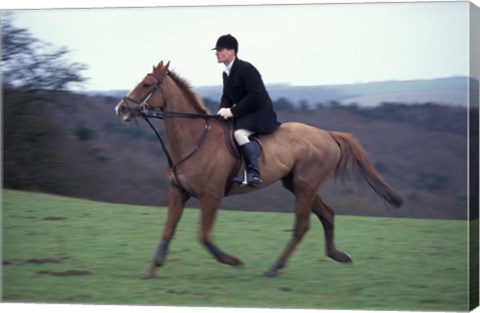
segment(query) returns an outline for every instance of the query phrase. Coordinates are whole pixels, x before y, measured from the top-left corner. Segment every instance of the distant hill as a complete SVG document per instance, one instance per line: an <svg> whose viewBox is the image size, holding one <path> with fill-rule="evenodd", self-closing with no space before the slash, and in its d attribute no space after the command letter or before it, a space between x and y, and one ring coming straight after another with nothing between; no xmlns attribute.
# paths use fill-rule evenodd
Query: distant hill
<svg viewBox="0 0 480 313"><path fill-rule="evenodd" d="M345 98L340 101L347 103L357 103L363 106L372 106L377 105L383 102L394 102L411 104L414 103L425 103L429 102L447 105L456 105L467 106L468 102L468 77L452 77L448 78L429 80L391 81L354 85L345 85L344 88L348 93L355 94L355 97Z"/></svg>
<svg viewBox="0 0 480 313"><path fill-rule="evenodd" d="M165 205L167 186L164 171L166 162L158 142L153 133L143 121L127 125L119 121L114 114L114 106L118 103L119 97L91 96L66 93L47 95L42 99L36 99L32 102L24 102L29 95L6 90L4 94L4 139L3 162L5 188L39 191L111 202L159 205ZM385 103L377 107L341 106L328 106L307 110L303 108L277 111L281 122L298 121L324 129L348 132L357 137L375 166L390 184L406 197L405 206L397 210L389 209L375 196L368 192L364 199L350 181L345 188L330 181L321 192L325 199L339 214L408 217L447 218L464 219L467 215L467 109L462 106L444 106L432 103L412 105ZM222 205L222 209L274 211L292 212L293 208L293 197L278 184L259 192L227 198ZM163 136L162 122L154 121ZM196 202L192 200L187 206L196 206Z"/></svg>
<svg viewBox="0 0 480 313"><path fill-rule="evenodd" d="M431 80L390 81L341 85L314 86L268 85L267 88L273 101L283 97L297 103L301 101L306 101L309 105L314 106L319 103L325 103L336 101L345 104L355 103L361 106L374 106L384 102L419 103L433 102L440 104L467 106L468 77L453 77ZM196 89L202 97L216 99L220 98L221 87L200 87Z"/></svg>
<svg viewBox="0 0 480 313"><path fill-rule="evenodd" d="M354 103L360 106L375 106L385 102L395 102L411 104L432 102L438 104L467 106L468 96L468 77L450 77L428 80L387 81L379 82L339 85L309 86L298 86L286 84L277 84L267 85L267 88L273 101L283 98L287 98L295 104L303 102L313 107L320 103L339 102L343 104L350 104ZM200 94L202 98L208 98L214 100L218 100L221 96L222 88L219 84L218 86L202 86L194 88L196 92ZM120 98L124 97L128 91L124 90L114 90L112 91L104 91L90 92L90 94L107 95Z"/></svg>

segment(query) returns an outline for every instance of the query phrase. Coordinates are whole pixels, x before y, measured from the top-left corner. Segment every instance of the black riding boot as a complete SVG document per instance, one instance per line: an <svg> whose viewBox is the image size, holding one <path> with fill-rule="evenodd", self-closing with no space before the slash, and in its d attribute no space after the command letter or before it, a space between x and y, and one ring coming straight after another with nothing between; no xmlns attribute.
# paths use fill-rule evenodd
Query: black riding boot
<svg viewBox="0 0 480 313"><path fill-rule="evenodd" d="M254 143L250 142L241 146L240 147L245 162L246 168L246 174L232 179L233 181L240 184L249 186L254 188L258 188L261 182L261 177L258 163L257 158L257 153L254 146Z"/></svg>

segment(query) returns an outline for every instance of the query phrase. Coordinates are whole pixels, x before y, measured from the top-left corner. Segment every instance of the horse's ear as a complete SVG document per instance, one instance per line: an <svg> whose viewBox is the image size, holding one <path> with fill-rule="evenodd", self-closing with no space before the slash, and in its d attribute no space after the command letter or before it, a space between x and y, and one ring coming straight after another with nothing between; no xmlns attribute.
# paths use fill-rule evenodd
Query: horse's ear
<svg viewBox="0 0 480 313"><path fill-rule="evenodd" d="M170 61L168 61L166 65L165 63L165 65L161 67L160 66L158 70L160 71L160 74L164 74L168 72L169 64L170 66ZM162 66L163 64L163 63L162 61Z"/></svg>
<svg viewBox="0 0 480 313"><path fill-rule="evenodd" d="M163 66L163 61L164 60L160 61L156 67L154 67L154 72L161 71L161 70Z"/></svg>

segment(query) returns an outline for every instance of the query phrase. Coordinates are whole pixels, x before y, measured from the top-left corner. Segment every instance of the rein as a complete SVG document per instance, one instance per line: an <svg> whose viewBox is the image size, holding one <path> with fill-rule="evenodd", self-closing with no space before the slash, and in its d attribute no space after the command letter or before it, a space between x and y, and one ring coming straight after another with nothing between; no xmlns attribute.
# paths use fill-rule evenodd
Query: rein
<svg viewBox="0 0 480 313"><path fill-rule="evenodd" d="M187 193L186 189L182 185L178 177L177 170L178 166L185 162L196 154L200 150L206 139L209 131L211 128L209 122L210 119L214 118L218 119L220 117L217 115L190 113L176 112L164 111L160 109L150 109L144 108L140 113L142 117L148 124L151 127L160 143L163 151L167 159L168 165L173 173L178 186L185 192ZM178 162L177 163L173 162L169 152L165 143L159 133L155 127L149 119L150 118L156 118L162 120L169 117L172 118L180 118L197 119L201 118L205 120L204 131L198 142L192 152Z"/></svg>
<svg viewBox="0 0 480 313"><path fill-rule="evenodd" d="M165 117L180 118L198 119L201 118L206 119L206 120L214 118L215 119L221 119L220 115L215 115L199 113L187 113L179 112L165 111L161 109L148 109L148 108L141 111L143 117L144 116L151 117L153 118L164 119Z"/></svg>

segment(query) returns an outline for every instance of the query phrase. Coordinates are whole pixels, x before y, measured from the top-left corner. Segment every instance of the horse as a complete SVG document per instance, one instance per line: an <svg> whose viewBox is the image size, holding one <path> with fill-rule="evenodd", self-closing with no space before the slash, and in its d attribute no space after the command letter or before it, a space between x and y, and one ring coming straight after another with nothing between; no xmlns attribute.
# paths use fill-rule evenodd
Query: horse
<svg viewBox="0 0 480 313"><path fill-rule="evenodd" d="M144 280L154 278L156 270L164 265L169 246L188 199L195 196L200 202L200 225L199 240L218 262L235 267L243 266L242 261L233 255L226 253L213 242L211 235L216 215L223 197L250 192L258 189L237 185L231 186L230 182L237 160L226 145L227 122L211 114L187 81L169 69L170 61L166 64L162 61L115 106L116 115L126 123L143 116L150 124L147 116L156 116L164 119L164 128L168 143L167 148L158 134L170 165L165 169L169 185L168 196L168 213L162 236L153 260L141 276ZM324 130L296 122L284 123L272 134L258 136L263 150L258 160L262 175L261 189L281 180L283 187L295 195L295 218L293 236L273 265L263 273L268 277L277 276L301 241L310 226L310 216L313 211L324 227L326 255L336 261L343 263L352 263L352 258L348 254L336 248L334 241L334 210L319 196L319 191L331 176L340 177L344 182L348 168L359 179L366 183L391 207L400 207L403 202L402 196L391 187L387 183L370 163L363 148L351 134Z"/></svg>

